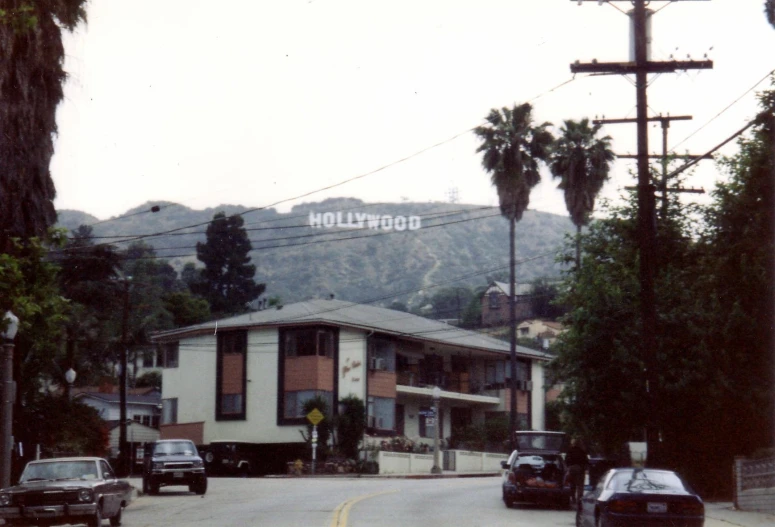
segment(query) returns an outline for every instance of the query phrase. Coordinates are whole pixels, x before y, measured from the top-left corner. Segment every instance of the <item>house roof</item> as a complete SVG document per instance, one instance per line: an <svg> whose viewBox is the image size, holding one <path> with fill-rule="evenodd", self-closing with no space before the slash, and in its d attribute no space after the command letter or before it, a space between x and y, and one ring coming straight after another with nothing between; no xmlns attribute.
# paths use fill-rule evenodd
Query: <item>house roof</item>
<svg viewBox="0 0 775 527"><path fill-rule="evenodd" d="M528 283L515 283L515 295L520 296L529 295L532 290L532 285ZM503 294L510 295L510 287L508 283L495 281L491 285L498 288Z"/></svg>
<svg viewBox="0 0 775 527"><path fill-rule="evenodd" d="M408 313L384 308L332 299L328 300L315 299L287 305L280 309L272 308L196 325L157 333L152 338L157 341L170 341L193 335L205 333L215 333L220 329L242 329L305 324L327 324L373 331L420 341L441 343L454 346L508 354L510 350L509 343L495 338ZM517 355L538 359L551 360L551 356L542 352L518 346Z"/></svg>
<svg viewBox="0 0 775 527"><path fill-rule="evenodd" d="M157 406L161 401L161 396L157 391L152 395L133 395L127 394L126 399L128 404L136 404ZM81 398L86 397L103 401L109 403L120 404L120 394L105 393L97 392L82 392L74 397Z"/></svg>

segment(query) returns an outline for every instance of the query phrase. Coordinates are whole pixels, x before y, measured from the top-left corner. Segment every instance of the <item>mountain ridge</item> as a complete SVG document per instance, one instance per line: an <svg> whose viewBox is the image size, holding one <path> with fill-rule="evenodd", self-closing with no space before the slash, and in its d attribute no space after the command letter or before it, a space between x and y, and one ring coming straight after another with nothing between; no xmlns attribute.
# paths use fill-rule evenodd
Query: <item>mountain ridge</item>
<svg viewBox="0 0 775 527"><path fill-rule="evenodd" d="M179 272L188 261L201 265L196 258L196 242L205 242L205 230L215 213L242 214L253 246L252 262L256 267L256 281L267 283L267 294L290 302L331 295L351 301L387 304L396 300L416 305L435 292L426 288L486 285L487 278L508 273L508 224L496 207L437 202L367 203L355 198L332 198L317 202L307 202L296 205L286 214L272 208L260 209L234 205L224 205L198 210L168 201L150 201L109 220L100 220L86 213L68 209L59 210L58 226L73 231L81 225L91 225L96 242L113 243L118 249L125 249L132 238L153 246L158 257L166 259ZM568 217L528 210L517 225L517 282L524 283L538 278L559 276L561 270L554 258L566 235L576 231Z"/></svg>

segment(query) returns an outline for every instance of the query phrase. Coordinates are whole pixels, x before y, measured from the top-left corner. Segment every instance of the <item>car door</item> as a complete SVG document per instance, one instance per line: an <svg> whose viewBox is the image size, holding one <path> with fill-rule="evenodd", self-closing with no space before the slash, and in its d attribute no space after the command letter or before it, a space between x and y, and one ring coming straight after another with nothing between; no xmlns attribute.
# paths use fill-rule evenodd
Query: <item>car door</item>
<svg viewBox="0 0 775 527"><path fill-rule="evenodd" d="M104 517L111 517L115 515L120 506L122 497L121 492L120 483L112 469L106 461L100 460L100 469L102 474L103 482L102 481L104 503L102 512Z"/></svg>
<svg viewBox="0 0 775 527"><path fill-rule="evenodd" d="M595 509L596 503L604 488L604 483L607 478L601 477L594 488L584 493L578 506L577 517L577 525L580 527L586 526L591 527L595 527Z"/></svg>

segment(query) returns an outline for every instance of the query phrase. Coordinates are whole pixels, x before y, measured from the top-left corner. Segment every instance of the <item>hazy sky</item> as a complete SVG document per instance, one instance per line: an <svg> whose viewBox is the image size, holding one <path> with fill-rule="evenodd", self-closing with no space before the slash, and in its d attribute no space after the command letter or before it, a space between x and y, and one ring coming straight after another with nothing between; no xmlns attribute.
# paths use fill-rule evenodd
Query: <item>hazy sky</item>
<svg viewBox="0 0 775 527"><path fill-rule="evenodd" d="M552 121L558 129L563 119L635 117L635 91L631 77L571 75L569 65L576 60L627 61L629 54L629 2L596 3L565 0L146 0L90 0L87 25L66 39L68 82L58 115L59 133L52 168L59 209L78 209L106 220L150 200L171 201L199 209L226 203L258 208L283 201L280 212L299 202L349 195L368 201L446 201L454 188L461 203L497 205L497 197L475 151L478 139L468 130L480 124L491 108L532 101L536 121ZM775 30L765 20L762 0L713 0L707 1L654 2L652 60L710 58L715 69L653 76L648 93L650 114L693 115L693 121L672 122L668 143L680 152L704 153L743 126L757 111L754 87L775 67ZM562 195L545 170L545 181L532 193L530 208L566 214ZM635 125L607 125L616 153L635 153ZM633 182L634 161L618 161L605 195L614 196ZM687 185L709 189L720 176L712 161L706 161ZM661 128L651 128L650 151L661 153ZM296 200L292 198L363 175L355 181Z"/></svg>

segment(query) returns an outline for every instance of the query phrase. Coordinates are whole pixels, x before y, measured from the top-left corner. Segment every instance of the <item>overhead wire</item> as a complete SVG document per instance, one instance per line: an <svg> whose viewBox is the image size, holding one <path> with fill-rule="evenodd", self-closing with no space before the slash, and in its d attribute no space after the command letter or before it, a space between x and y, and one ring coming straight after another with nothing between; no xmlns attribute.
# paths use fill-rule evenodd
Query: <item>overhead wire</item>
<svg viewBox="0 0 775 527"><path fill-rule="evenodd" d="M458 133L448 138L416 151L411 154L372 170L324 187L320 188L288 198L286 198L264 206L252 208L229 216L243 216L251 213L269 209L279 205L300 199L341 186L346 184L383 171L398 164L402 163L440 146L450 142L474 130L481 125L476 125ZM165 235L182 231L188 229L208 225L212 221L207 221L150 234L137 236L127 241L139 241L147 238ZM564 86L575 80L575 74L572 78L561 83L530 99L530 101L535 100Z"/></svg>

